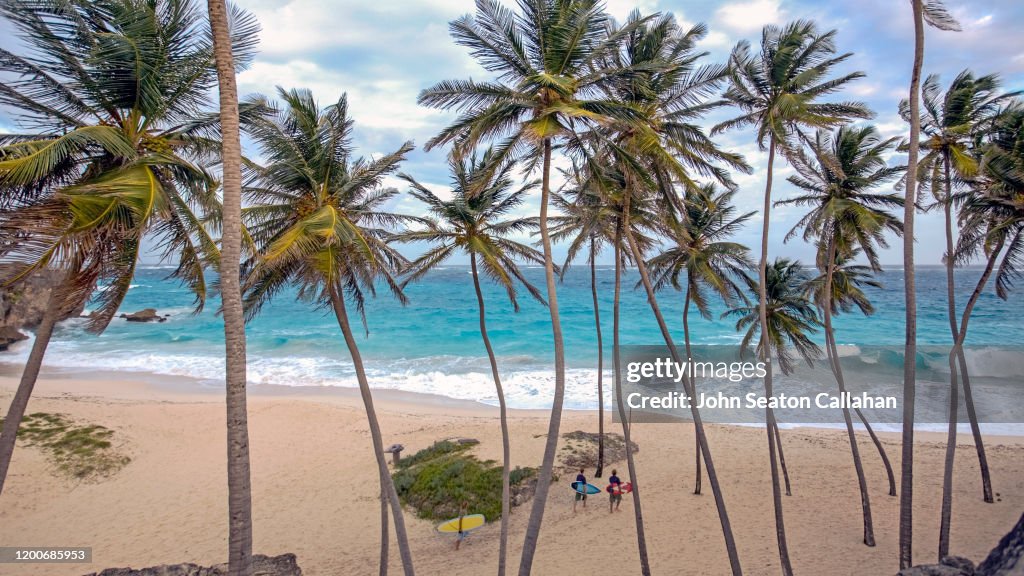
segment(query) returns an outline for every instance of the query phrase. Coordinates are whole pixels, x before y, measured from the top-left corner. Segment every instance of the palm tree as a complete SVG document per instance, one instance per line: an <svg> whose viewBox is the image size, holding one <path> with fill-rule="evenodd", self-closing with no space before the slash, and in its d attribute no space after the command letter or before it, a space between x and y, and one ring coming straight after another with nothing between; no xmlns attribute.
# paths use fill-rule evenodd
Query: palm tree
<svg viewBox="0 0 1024 576"><path fill-rule="evenodd" d="M946 10L941 0L910 0L915 33L914 56L907 109L910 117L910 128L905 199L903 220L904 234L903 258L905 305L904 385L903 396L899 531L899 552L900 570L913 565L913 487L914 415L915 406L917 349L916 338L916 279L914 267L914 221L917 193L917 175L920 140L920 98L921 78L924 56L924 27L926 23L941 30L959 30L958 24Z"/></svg>
<svg viewBox="0 0 1024 576"><path fill-rule="evenodd" d="M630 107L602 96L599 88L612 77L628 72L601 66L602 58L617 46L624 33L606 34L607 16L599 0L520 0L517 13L492 0L479 0L475 17L467 15L451 23L450 28L456 43L469 48L475 59L498 78L491 82L448 80L422 91L418 102L436 108L457 110L461 113L454 123L428 142L427 149L453 142L459 154L473 148L483 139L502 139L501 154L515 158L528 153L532 167L540 160L542 173L539 224L544 260L547 297L552 325L555 361L555 388L545 450L523 546L519 574L525 576L531 571L553 473L565 389L565 358L548 221L552 148L557 141L572 133L578 125L615 120L629 122L637 115Z"/></svg>
<svg viewBox="0 0 1024 576"><path fill-rule="evenodd" d="M277 89L284 108L270 118L257 118L246 126L267 162L266 167L247 163L243 190L251 206L243 211L247 229L260 252L243 263L246 318L251 319L284 287L297 284L299 300L311 301L334 312L353 363L370 430L381 485L389 501L403 567L408 576L414 572L402 510L385 458L382 436L362 358L351 325L348 308L351 303L366 328L364 305L367 294L375 296L375 282L382 282L401 303L407 301L394 275L407 261L386 243L392 228L408 218L382 211L381 207L399 192L393 188L382 188L382 179L396 171L413 144L407 143L394 152L373 160L353 159L351 141L352 124L344 94L335 104L319 109L310 91Z"/></svg>
<svg viewBox="0 0 1024 576"><path fill-rule="evenodd" d="M885 233L901 233L900 221L886 209L902 205L902 198L894 193L883 194L875 193L875 189L898 178L904 167L887 165L887 156L896 146L897 138L882 140L873 126L856 127L842 126L833 133L818 129L813 141L809 142L809 153L802 151L791 154L791 161L797 173L787 180L801 190L801 194L776 203L780 205L809 206L811 210L789 232L787 239L793 238L802 228L804 241L816 240L819 248L818 265L825 277L821 292L824 298L818 302L823 312L827 356L841 394L847 391L840 362L833 323L833 276L838 255L845 255L855 248L864 255L873 271L880 270L877 247L888 247ZM860 490L864 527L864 543L868 546L875 546L869 493L849 408L842 408Z"/></svg>
<svg viewBox="0 0 1024 576"><path fill-rule="evenodd" d="M252 560L252 518L251 473L247 413L246 341L240 272L243 236L242 229L242 167L239 107L231 39L231 23L224 0L207 0L219 89L223 184L223 225L221 265L219 273L225 340L225 383L228 460L227 467L229 502L229 575L234 576L248 576L253 573Z"/></svg>
<svg viewBox="0 0 1024 576"><path fill-rule="evenodd" d="M537 182L529 182L513 190L512 164L500 160L492 149L488 149L479 160L474 156L468 160L452 157L449 161L452 178L452 198L444 201L410 176L403 175L413 188L411 195L426 204L433 218L425 221L422 229L403 232L395 239L408 242L427 242L434 245L407 267L407 282L420 278L460 250L469 254L478 306L481 336L488 356L499 405L503 452L502 487L502 509L498 569L499 576L505 575L510 513L510 445L506 404L495 354L487 330L484 298L480 286L480 270L505 290L515 310L519 309L516 287L517 281L538 301L545 303L541 293L525 279L515 260L543 263L543 255L535 249L508 237L514 234L524 234L537 226L534 218L510 218L510 213L522 204L527 194L536 186Z"/></svg>
<svg viewBox="0 0 1024 576"><path fill-rule="evenodd" d="M732 128L755 126L756 140L761 150L767 149L769 155L763 207L761 253L758 267L761 335L769 334L767 317L766 270L768 263L768 240L775 155L780 150L788 157L794 139L804 128L828 128L844 124L852 119L870 117L870 112L860 103L823 103L818 100L865 75L859 71L836 78L828 77L833 68L850 57L849 53L835 56L835 30L820 34L812 21L797 20L783 27L767 26L763 29L760 54L752 55L749 43L742 41L734 48L730 60L730 86L724 97L742 111L742 115L715 126L713 134ZM785 538L784 520L772 433L777 426L772 408L766 408L767 431L769 435L769 452L776 517L776 528L784 576L792 575ZM766 395L771 395L772 383L771 357L763 357L768 370L765 379ZM761 346L762 351L769 352L770 346Z"/></svg>
<svg viewBox="0 0 1024 576"><path fill-rule="evenodd" d="M848 248L841 252L837 250L834 264L832 268L831 312L832 316L850 312L855 308L867 316L874 314L875 308L862 288L868 286L881 289L883 285L874 278L874 272L870 266L851 264L861 253L861 249L854 247ZM890 496L897 496L894 470L884 446L860 408L854 408L854 412L867 431L881 459L887 475ZM826 275L821 274L808 282L808 289L820 310L829 301L824 290ZM831 353L834 357L838 357L837 351L833 349Z"/></svg>
<svg viewBox="0 0 1024 576"><path fill-rule="evenodd" d="M59 4L3 0L0 10L32 53L31 58L0 49L0 70L6 77L0 88L0 104L18 111L25 133L0 137L0 256L18 265L7 283L16 282L35 270L50 266L62 270L66 281L53 293L0 436L0 485L2 489L15 443L15 434L27 407L54 325L63 312L87 301L100 281L111 286L99 295L86 329L102 333L128 292L144 237L156 238L165 258L179 263L173 274L195 294L197 310L202 308L208 294L204 267L216 266L221 254L212 236L220 220L215 177L206 169L219 158L220 142L207 136L216 126L215 116L203 112L207 92L217 84L211 35L201 32L202 13L193 3L183 0L143 3L107 2ZM231 11L233 29L229 46L238 67L251 60L257 26L245 12Z"/></svg>
<svg viewBox="0 0 1024 576"><path fill-rule="evenodd" d="M667 220L665 224L667 236L676 243L648 261L647 265L653 275L655 288L659 290L669 285L685 293L682 321L687 359L692 357L689 313L691 302L703 318L711 319L708 291L717 296L728 306L745 297L736 282L752 266L746 246L726 240L737 232L755 212L750 212L736 216L736 208L732 203L735 190L718 191L712 183L698 188L687 188L683 202L685 213L679 221ZM696 457L696 477L694 493L701 494L701 463L698 443ZM695 387L696 383L691 373L691 386Z"/></svg>
<svg viewBox="0 0 1024 576"><path fill-rule="evenodd" d="M702 24L683 31L671 15L643 18L635 10L622 27L614 29L613 34L627 32L621 49L608 56L609 67L635 71L606 86L608 93L639 112L639 122L614 124L606 145L623 178L622 221L620 225L629 253L636 265L650 305L670 355L679 363L681 359L660 309L637 235L644 223L633 221L633 205L655 198L663 202L669 214L682 211L675 193L675 184L688 188L696 186L695 175L711 178L729 186L733 185L724 166L743 171L751 170L739 155L722 150L705 133L697 122L708 111L723 104L709 99L725 79L726 66L698 65L706 53L695 51L696 44L707 32ZM740 574L741 567L725 504L698 409L691 405L696 439L706 465L720 520L732 571ZM634 487L634 510L639 517L640 500ZM688 379L683 386L693 393ZM642 568L645 558L641 552Z"/></svg>
<svg viewBox="0 0 1024 576"><path fill-rule="evenodd" d="M770 355L778 360L780 369L785 374L791 374L795 369L795 359L791 349L810 366L821 354L821 348L809 338L822 326L808 292L808 283L811 279L799 262L784 258L777 258L766 270L767 285L763 290L754 279L747 277L746 281L751 292L764 292L767 296L768 335L767 339L760 336L760 304L754 306L747 304L733 307L722 314L722 318L736 317L736 330L744 334L740 347L743 353L749 353L752 341L757 337L756 354L762 358ZM766 340L768 350L763 350Z"/></svg>
<svg viewBox="0 0 1024 576"><path fill-rule="evenodd" d="M1017 93L998 94L999 78L995 75L976 77L967 69L958 75L943 96L937 75L930 75L923 84L921 96L924 106L924 116L920 121L922 133L927 137L924 143L925 153L919 163L919 190L930 188L937 205L944 207L946 243L947 308L952 339L957 339L957 312L955 300L954 238L952 197L955 180L959 183L973 179L978 173L978 155L974 149L1002 103ZM950 415L944 476L939 544L939 558L948 555L949 535L952 501L952 478L957 436L958 373L955 365L950 376ZM986 454L977 419L965 356L961 353L958 358L959 372L982 477L983 501L994 502ZM908 102L902 101L900 107L903 118L909 120Z"/></svg>
<svg viewBox="0 0 1024 576"><path fill-rule="evenodd" d="M605 245L612 243L614 232L614 215L605 203L599 191L594 189L593 180L584 176L580 167L574 165L571 171L564 171L563 175L570 189L553 194L553 206L562 215L551 218L554 223L550 230L551 242L568 241L567 255L560 274L560 280L564 280L565 274L582 250L586 250L590 274L590 281L595 324L597 357L598 435L598 453L595 477L603 477L604 457L604 437L603 342L596 275L596 260Z"/></svg>
<svg viewBox="0 0 1024 576"><path fill-rule="evenodd" d="M921 93L925 112L919 123L926 139L923 144L925 152L918 165L919 189L930 189L937 204L943 207L946 231L947 306L952 338L957 338L957 315L954 288L955 284L953 215L952 198L954 185L973 179L978 173L979 164L975 147L1003 103L1018 93L998 94L1000 81L997 75L975 76L966 69L956 77L943 95L939 86L939 76L931 75L924 82ZM965 356L961 354L958 360L968 414L980 465L984 502L994 502L986 454L977 419ZM948 526L951 501L951 474L956 442L955 417L951 420L946 467L950 481L944 484L942 526L940 530L940 551L944 557L948 551ZM957 372L951 371L951 392L950 409L955 410ZM909 104L903 100L900 109L904 119L909 120Z"/></svg>

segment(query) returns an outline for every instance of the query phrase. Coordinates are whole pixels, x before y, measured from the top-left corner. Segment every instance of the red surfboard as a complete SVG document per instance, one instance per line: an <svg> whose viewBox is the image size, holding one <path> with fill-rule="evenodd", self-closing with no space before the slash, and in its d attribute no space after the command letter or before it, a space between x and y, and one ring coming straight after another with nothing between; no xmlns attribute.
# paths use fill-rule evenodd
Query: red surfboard
<svg viewBox="0 0 1024 576"><path fill-rule="evenodd" d="M618 485L620 494L627 494L632 492L633 488L631 482L626 482ZM616 485L610 484L606 486L606 491L611 494L616 493L615 489Z"/></svg>

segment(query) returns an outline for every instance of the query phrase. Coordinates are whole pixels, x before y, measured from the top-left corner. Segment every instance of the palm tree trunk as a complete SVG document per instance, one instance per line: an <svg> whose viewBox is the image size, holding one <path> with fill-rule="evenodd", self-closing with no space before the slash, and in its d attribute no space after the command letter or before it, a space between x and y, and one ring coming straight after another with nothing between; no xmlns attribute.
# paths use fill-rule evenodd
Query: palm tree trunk
<svg viewBox="0 0 1024 576"><path fill-rule="evenodd" d="M388 571L389 553L389 519L388 517L389 509L386 490L381 486L380 500L381 508L381 534L380 547L379 576L387 576Z"/></svg>
<svg viewBox="0 0 1024 576"><path fill-rule="evenodd" d="M983 501L987 503L994 503L990 472L986 453L974 403L972 389L964 351L962 347L958 351L958 359L960 375L968 417L978 457L983 489ZM952 217L950 204L951 200L951 175L950 161L948 154L944 159L944 164L946 187L946 217L947 253L952 254ZM957 331L955 317L955 308L953 297L955 290L953 261L949 260L947 264L948 299L950 303L951 319L951 329L953 340L957 338Z"/></svg>
<svg viewBox="0 0 1024 576"><path fill-rule="evenodd" d="M913 495L914 417L916 386L917 329L916 292L914 264L914 222L917 187L917 169L920 134L920 85L924 54L923 0L911 0L914 21L915 47L909 98L909 111L911 124L906 181L906 197L904 207L904 240L903 263L905 279L905 329L904 374L899 529L899 556L900 570L913 565Z"/></svg>
<svg viewBox="0 0 1024 576"><path fill-rule="evenodd" d="M688 322L688 316L691 300L691 282L689 269L687 272L687 284L685 292L684 305L682 319L686 355L688 361L692 361L692 354L690 334ZM701 449L702 443L699 435L695 434L695 482L694 495L700 495L702 487L702 472ZM694 374L691 372L688 377L691 382L690 386L695 390L695 381Z"/></svg>
<svg viewBox="0 0 1024 576"><path fill-rule="evenodd" d="M614 256L615 254L615 270L613 312L613 357L616 405L623 431L623 436L626 449L627 466L633 488L632 497L635 520L638 550L642 576L650 576L651 572L649 561L640 495L640 487L631 446L631 422L626 412L621 391L621 371L620 314L622 259L622 233L623 223L621 217L616 224Z"/></svg>
<svg viewBox="0 0 1024 576"><path fill-rule="evenodd" d="M761 355L766 367L764 383L766 397L772 396L773 382L772 365L768 337L766 278L766 270L768 258L768 246L774 161L777 147L774 134L771 135L769 146L769 153L764 200L761 251L758 268L759 282L758 288ZM792 569L788 552L776 450L778 444L773 437L777 424L772 407L766 407L766 430L769 448L769 456L777 540L783 576L792 576Z"/></svg>
<svg viewBox="0 0 1024 576"><path fill-rule="evenodd" d="M542 193L539 222L544 258L545 275L549 310L552 326L555 361L555 388L546 443L537 486L525 535L518 576L528 576L531 572L553 474L554 465L559 437L565 386L565 362L564 345L560 321L550 235L548 229L548 208L550 193L550 179L552 144L550 138L545 138L543 144L543 160Z"/></svg>
<svg viewBox="0 0 1024 576"><path fill-rule="evenodd" d="M845 380L839 359L832 319L832 286L836 254L835 237L829 236L828 243L825 283L823 292L824 296L823 309L827 356L838 385L841 396L845 396L846 392ZM863 536L863 543L870 547L876 546L873 531L873 525L867 481L864 473L863 466L849 408L844 406L842 410L855 467L861 498L864 529Z"/></svg>
<svg viewBox="0 0 1024 576"><path fill-rule="evenodd" d="M957 436L958 405L959 401L957 368L955 358L951 354L949 363L950 371L950 382L947 442L944 465L940 520L940 528L938 552L939 561L948 554L951 517L953 478ZM944 154L945 194L943 201L946 241L946 251L945 262L947 286L947 310L952 339L954 344L959 340L956 313L954 259L950 162L948 154Z"/></svg>
<svg viewBox="0 0 1024 576"><path fill-rule="evenodd" d="M229 576L252 576L252 518L251 473L247 414L246 337L240 282L240 269L242 238L241 205L241 151L237 89L226 5L223 0L207 0L219 85L220 120L222 137L223 225L220 275L225 337L226 363L227 466L229 502Z"/></svg>
<svg viewBox="0 0 1024 576"><path fill-rule="evenodd" d="M955 449L955 432L957 407L956 402L956 360L962 353L963 344L966 338L969 321L974 308L990 277L998 257L1004 246L1005 238L1001 238L988 257L986 267L963 311L959 328L956 332L954 345L949 354L949 363L951 371L950 430ZM948 439L945 465L940 526L939 557L940 559L948 554L952 499L952 490L953 458Z"/></svg>
<svg viewBox="0 0 1024 576"><path fill-rule="evenodd" d="M46 309L36 332L32 348L16 392L5 417L0 435L0 495L2 493L15 446L17 431L26 411L31 396L55 325L60 315L60 297L56 286L51 291Z"/></svg>
<svg viewBox="0 0 1024 576"><path fill-rule="evenodd" d="M790 480L783 449L780 430L777 421L772 425L774 438L778 452L779 464L781 470L784 483L785 493L788 496L792 496Z"/></svg>
<svg viewBox="0 0 1024 576"><path fill-rule="evenodd" d="M479 281L476 253L471 253L470 258L475 290L478 303L480 332L487 352L499 405L500 423L502 435L503 462L502 473L502 513L500 531L499 556L498 563L498 576L504 576L506 569L506 564L509 522L509 517L511 513L510 496L510 444L506 404L496 359L487 331L485 316L485 304Z"/></svg>
<svg viewBox="0 0 1024 576"><path fill-rule="evenodd" d="M599 427L598 457L595 478L601 478L603 473L605 446L604 431L603 380L603 345L596 275L596 239L590 238L590 261L591 283L598 355L597 380Z"/></svg>
<svg viewBox="0 0 1024 576"><path fill-rule="evenodd" d="M867 420L860 408L854 408L854 412L865 428L876 449L878 452L886 471L889 489L888 496L897 496L894 471L886 451L880 439L875 432L873 428Z"/></svg>
<svg viewBox="0 0 1024 576"><path fill-rule="evenodd" d="M713 492L733 575L740 576L742 572L734 537L720 486L700 414L695 402L691 402L690 407L696 433L700 439L702 456L705 464L709 483ZM664 318L657 303L656 296L643 258L628 226L628 204L627 203L626 217L625 236L640 274L647 296L648 302L654 314L669 352L677 365L682 363ZM695 391L688 378L683 378L689 397L695 399ZM627 202L629 195L627 190ZM774 456L774 446L772 452Z"/></svg>
<svg viewBox="0 0 1024 576"><path fill-rule="evenodd" d="M358 346L351 329L343 296L333 281L329 287L331 303L352 359L361 396L367 416L375 458L377 463L381 489L386 494L391 510L397 541L405 575L414 576L413 560L408 542L402 509L384 454L384 449L381 431L375 411L371 392ZM382 531L387 529L385 524Z"/></svg>

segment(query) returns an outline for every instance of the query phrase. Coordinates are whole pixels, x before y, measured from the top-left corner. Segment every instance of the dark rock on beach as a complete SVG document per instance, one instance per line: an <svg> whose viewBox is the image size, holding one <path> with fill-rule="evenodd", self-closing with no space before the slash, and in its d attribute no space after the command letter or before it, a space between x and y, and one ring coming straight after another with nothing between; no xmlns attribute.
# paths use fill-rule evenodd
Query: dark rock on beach
<svg viewBox="0 0 1024 576"><path fill-rule="evenodd" d="M906 569L898 573L898 576L975 576L976 572L973 562L964 558L952 556L943 557L941 564L931 565L924 565Z"/></svg>
<svg viewBox="0 0 1024 576"><path fill-rule="evenodd" d="M1024 514L1008 534L1004 536L983 562L976 567L970 560L961 557L949 556L943 558L940 564L918 566L900 571L897 576L1024 576Z"/></svg>
<svg viewBox="0 0 1024 576"><path fill-rule="evenodd" d="M130 314L121 314L120 317L130 322L165 322L169 315L163 316L159 315L155 309L151 308L147 308Z"/></svg>
<svg viewBox="0 0 1024 576"><path fill-rule="evenodd" d="M91 573L84 576L226 576L228 572L228 564L222 564L210 567L205 567L189 563L166 565L139 569L123 568L116 568L106 569L97 573ZM294 554L289 553L273 557L258 555L253 555L253 576L302 576L302 571Z"/></svg>
<svg viewBox="0 0 1024 576"><path fill-rule="evenodd" d="M1002 538L998 545L992 550L988 556L978 567L976 572L977 576L1024 576L1024 516L1023 514L1012 530Z"/></svg>

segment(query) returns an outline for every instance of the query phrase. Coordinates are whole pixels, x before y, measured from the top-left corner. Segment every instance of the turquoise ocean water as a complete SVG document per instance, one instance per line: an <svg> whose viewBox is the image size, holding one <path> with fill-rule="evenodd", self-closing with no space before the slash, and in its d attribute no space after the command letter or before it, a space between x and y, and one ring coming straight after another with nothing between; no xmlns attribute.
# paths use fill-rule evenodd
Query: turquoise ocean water
<svg viewBox="0 0 1024 576"><path fill-rule="evenodd" d="M411 303L403 307L383 291L367 305L368 335L359 330L359 340L372 386L496 403L480 334L471 275L467 267L448 265L406 289ZM83 331L80 320L71 320L58 327L45 359L46 366L81 371L128 371L197 378L210 387L223 381L223 327L215 312L220 300L213 300L197 317L190 313L191 294L167 278L168 268L140 268L122 308L123 313L150 307L170 316L165 323L138 324L115 319L104 334L95 337ZM294 292L284 292L248 326L249 382L293 386L356 386L351 364L334 316L294 299ZM549 408L553 383L551 332L547 309L523 293L520 312L515 313L501 290L487 284L488 326L499 360L509 405L521 408ZM971 321L968 343L972 372L1015 403L1024 389L1024 300L1019 293L1002 302L989 290L981 297ZM872 349L858 360L878 378L902 381L903 304L902 272L894 269L880 275L885 288L868 292L878 311L871 318L852 313L837 318L837 336L847 355L856 357L864 346ZM588 269L572 268L558 289L568 360L566 408L595 408L596 346ZM950 341L945 301L945 274L940 267L923 267L918 270L919 343L947 347ZM662 343L644 295L633 288L639 277L632 271L624 276L622 344L657 345ZM691 313L691 334L695 345L736 345L740 340L732 321L718 319L723 307L718 304L710 321ZM613 269L602 265L597 272L606 349L606 370L610 365ZM681 327L682 295L668 290L658 299L680 345L683 340ZM922 377L944 381L944 354L922 359ZM958 299L964 303L981 272L970 269L958 271ZM2 362L19 363L26 359L31 342L22 342L0 358ZM524 270L530 280L543 287L543 269L535 266Z"/></svg>

